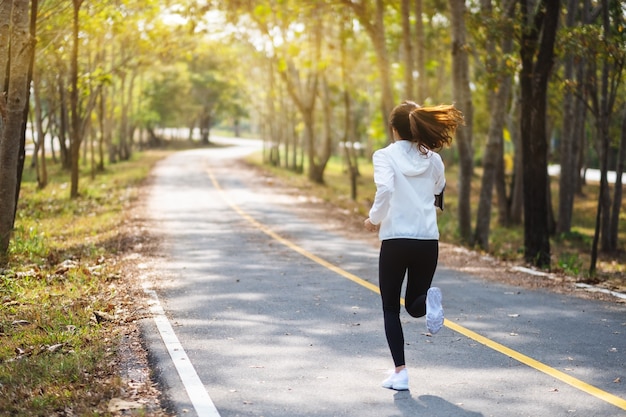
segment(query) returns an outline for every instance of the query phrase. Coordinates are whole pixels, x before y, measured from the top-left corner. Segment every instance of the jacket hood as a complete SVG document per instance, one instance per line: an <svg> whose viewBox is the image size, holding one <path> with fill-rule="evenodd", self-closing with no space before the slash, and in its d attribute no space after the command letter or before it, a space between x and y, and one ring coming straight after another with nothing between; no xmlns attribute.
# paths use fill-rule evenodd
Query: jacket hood
<svg viewBox="0 0 626 417"><path fill-rule="evenodd" d="M431 150L426 154L422 154L412 142L406 140L402 140L394 143L389 146L389 153L394 162L403 174L407 176L415 176L421 174L427 170L431 163Z"/></svg>

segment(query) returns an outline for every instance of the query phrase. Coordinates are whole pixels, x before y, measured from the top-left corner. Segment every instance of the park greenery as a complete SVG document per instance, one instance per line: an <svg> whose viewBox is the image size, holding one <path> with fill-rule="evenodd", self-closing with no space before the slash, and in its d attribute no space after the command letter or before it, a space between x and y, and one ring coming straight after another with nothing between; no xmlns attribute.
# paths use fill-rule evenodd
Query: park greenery
<svg viewBox="0 0 626 417"><path fill-rule="evenodd" d="M120 270L114 259L125 247L119 229L137 187L159 155L145 150L167 146L171 139L210 147L213 129L229 129L233 135L263 138L264 150L258 161L264 168L358 216L365 216L373 195L371 153L391 141L386 119L392 106L407 98L424 105L454 102L466 117L451 148L441 151L447 170L446 213L440 216L442 239L504 258L571 275L588 282L623 281L626 273L626 214L621 181L626 155L626 88L622 80L626 54L626 9L620 0L178 0L6 0L0 2L0 334L0 389L15 415L47 415L69 403L80 413L107 414L101 403L120 387L111 382L102 390L86 389L106 373L107 350L114 340L102 341L112 324L94 319L94 312L115 309ZM599 184L586 179L588 168L601 172ZM547 165L560 165L560 176L550 178Z"/></svg>
<svg viewBox="0 0 626 417"><path fill-rule="evenodd" d="M129 261L123 259L130 253L135 253L148 244L145 237L137 232L130 209L139 197L141 188L151 168L166 153L162 152L135 153L129 160L109 166L95 178L84 181L79 198L68 200L70 173L59 164L50 166L48 187L39 189L34 169L25 170L16 226L10 251L11 263L0 275L0 416L84 416L111 415L109 402L130 389L121 378L117 354L121 339L128 331L128 323L137 319L142 307L137 294L138 288L130 279ZM88 177L89 167L83 166L80 174Z"/></svg>
<svg viewBox="0 0 626 417"><path fill-rule="evenodd" d="M600 168L601 177L589 272L595 274L598 254L617 254L620 250L619 230L621 211L626 111L622 75L626 54L625 9L620 1L467 1L404 0L400 2L339 0L283 1L208 1L123 0L93 3L82 0L3 1L0 11L3 44L0 50L5 93L2 105L0 185L4 195L0 207L0 255L6 264L24 166L29 164L35 169L39 189L47 187L48 154L71 173L69 199L79 196L80 163L89 164L91 178L104 170L105 165L128 159L136 149L160 144L160 128L187 126L190 138L210 143L210 129L218 123L231 125L239 134L245 128L267 141L267 162L296 173L304 172L312 182L325 183L325 170L331 156L344 155L355 198L360 154L366 156L391 140L386 119L391 108L405 98L427 105L453 101L465 116L465 126L459 130L447 164L458 166L458 231L461 243L489 251L493 216L497 216L497 227L524 225L524 260L539 267L551 267L550 237L572 234L573 201L582 190L585 168ZM552 203L547 167L551 162L561 166L556 209ZM481 169L480 196L475 214L471 205L472 179ZM34 152L25 158L26 137L33 141ZM616 186L607 181L609 170L618 172Z"/></svg>
<svg viewBox="0 0 626 417"><path fill-rule="evenodd" d="M80 164L89 164L89 177L96 177L107 165L129 159L137 149L160 145L162 129L186 127L190 138L209 144L211 128L218 124L231 126L239 135L244 129L266 141L266 162L294 173L304 173L312 182L326 184L325 171L330 158L341 154L347 163L346 175L352 180L351 197L356 198L360 168L358 156L367 156L390 141L386 118L392 106L407 98L425 105L452 102L465 113L465 126L459 130L446 164L458 167L458 241L489 252L493 227L524 227L523 250L525 262L543 268L552 267L551 237L577 233L573 218L574 199L582 192L585 168L600 168L601 177L588 273L595 274L599 256L617 256L625 245L619 238L619 223L623 222L621 177L626 149L624 85L621 81L626 52L625 7L618 0L542 1L527 0L439 1L331 0L209 1L123 0L100 2L48 0L15 0L1 3L0 13L2 45L0 56L5 92L2 104L0 185L3 197L0 207L0 254L3 265L7 262L24 166L34 167L39 189L47 187L48 156L70 172L69 200L80 195ZM561 165L558 180L548 178L547 164ZM618 171L616 185L607 182L609 171ZM558 181L556 204L551 195L551 181ZM24 150L31 141L34 151L26 157ZM473 208L471 196L476 193L481 197ZM475 175L482 176L478 187L472 186Z"/></svg>

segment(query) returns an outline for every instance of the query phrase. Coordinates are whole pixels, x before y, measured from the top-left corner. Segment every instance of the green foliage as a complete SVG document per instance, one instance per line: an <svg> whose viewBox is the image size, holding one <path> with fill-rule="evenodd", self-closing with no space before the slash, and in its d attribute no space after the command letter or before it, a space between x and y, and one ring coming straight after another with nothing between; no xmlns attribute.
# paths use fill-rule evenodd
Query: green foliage
<svg viewBox="0 0 626 417"><path fill-rule="evenodd" d="M95 312L105 312L112 316L126 314L119 298L127 290L120 280L123 266L116 254L126 249L131 240L124 229L125 210L136 197L139 186L154 164L164 153L139 154L132 160L108 167L97 179L87 182L79 198L70 200L66 193L68 174L56 165L50 165L50 185L42 190L37 188L33 173L28 167L25 172L15 231L10 247L9 266L0 272L0 378L0 415L23 416L52 415L59 410L71 410L73 415L89 416L108 415L107 406L109 400L120 392L118 373L109 353L116 348L119 336L114 322L99 319Z"/></svg>
<svg viewBox="0 0 626 417"><path fill-rule="evenodd" d="M9 256L19 254L25 258L29 262L41 263L49 254L49 248L46 241L44 233L40 232L34 227L30 227L26 230L20 225L15 230L9 248Z"/></svg>
<svg viewBox="0 0 626 417"><path fill-rule="evenodd" d="M187 107L186 98L189 94L190 87L188 83L188 73L184 65L180 64L171 67L161 68L161 71L153 76L146 86L145 93L148 103L144 112L146 116L144 122L148 123L147 126L174 126L179 125L182 118L186 113ZM186 120L183 125L187 124Z"/></svg>
<svg viewBox="0 0 626 417"><path fill-rule="evenodd" d="M557 268L561 270L568 275L573 276L579 276L583 270L583 263L578 253L571 253L565 252L560 254L557 261Z"/></svg>
<svg viewBox="0 0 626 417"><path fill-rule="evenodd" d="M584 234L574 229L568 233L564 233L557 237L557 242L564 244L568 243L582 246L591 247L592 241L592 237L587 234Z"/></svg>

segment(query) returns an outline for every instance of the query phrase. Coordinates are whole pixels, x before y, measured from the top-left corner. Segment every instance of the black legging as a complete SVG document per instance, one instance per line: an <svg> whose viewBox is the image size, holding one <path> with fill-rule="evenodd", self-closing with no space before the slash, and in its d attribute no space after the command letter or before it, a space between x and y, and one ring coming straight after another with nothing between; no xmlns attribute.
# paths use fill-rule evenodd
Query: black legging
<svg viewBox="0 0 626 417"><path fill-rule="evenodd" d="M382 240L379 261L379 284L383 306L385 331L388 344L396 367L405 365L404 348L404 339L400 316L400 302L402 286L406 272L408 277L405 297L405 308L412 317L423 317L426 313L426 298L427 292L431 285L437 264L438 256L438 240L398 239Z"/></svg>

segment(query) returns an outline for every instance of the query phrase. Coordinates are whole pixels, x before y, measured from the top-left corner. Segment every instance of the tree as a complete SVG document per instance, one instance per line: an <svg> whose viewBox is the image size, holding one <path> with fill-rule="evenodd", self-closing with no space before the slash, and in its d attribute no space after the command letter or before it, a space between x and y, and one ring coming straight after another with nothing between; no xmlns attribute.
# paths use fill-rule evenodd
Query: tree
<svg viewBox="0 0 626 417"><path fill-rule="evenodd" d="M536 5L528 0L520 0L522 30L520 52L522 67L520 74L521 98L521 129L524 195L524 255L526 262L539 267L550 267L550 245L548 223L548 180L547 167L548 145L546 134L546 114L548 81L553 66L554 48L560 8L560 0L542 0Z"/></svg>
<svg viewBox="0 0 626 417"><path fill-rule="evenodd" d="M80 149L83 138L84 130L84 125L86 118L80 109L79 96L79 70L78 66L79 48L79 15L83 0L72 0L73 9L72 30L72 47L70 59L70 127L70 158L71 176L70 197L75 199L78 195L79 167Z"/></svg>
<svg viewBox="0 0 626 417"><path fill-rule="evenodd" d="M401 15L403 39L404 67L404 95L406 99L414 99L413 75L414 67L413 63L414 59L413 48L413 38L411 34L410 16L411 10L410 6L411 0L401 0Z"/></svg>
<svg viewBox="0 0 626 417"><path fill-rule="evenodd" d="M387 48L384 22L385 6L383 0L375 0L375 5L372 6L370 1L354 2L350 0L341 0L343 4L351 8L371 39L377 57L376 62L379 72L380 87L382 92L381 99L381 104L382 118L384 126L388 126L388 117L394 107L395 102L392 84L391 69L391 65ZM391 141L391 131L386 129L388 141Z"/></svg>
<svg viewBox="0 0 626 417"><path fill-rule="evenodd" d="M607 0L601 0L601 34L597 48L601 63L601 70L596 70L595 61L591 62L592 68L591 72L594 76L588 78L587 87L590 91L591 111L594 116L596 133L598 142L596 146L600 160L600 167L601 175L597 209L596 225L592 247L591 262L589 270L590 274L595 274L599 240L602 239L602 250L609 253L617 248L611 245L618 239L611 239L612 234L611 227L611 198L609 193L607 176L610 147L610 126L623 68L626 63L626 50L624 43L623 27L624 23L623 8Z"/></svg>
<svg viewBox="0 0 626 417"><path fill-rule="evenodd" d="M228 103L232 102L236 92L232 85L224 77L229 73L225 70L229 65L220 66L215 54L208 52L217 48L217 46L212 47L207 46L205 51L196 53L192 60L188 63L190 80L190 96L194 110L195 118L200 128L201 140L202 144L209 144L210 129L227 107Z"/></svg>
<svg viewBox="0 0 626 417"><path fill-rule="evenodd" d="M473 175L473 146L472 142L473 128L473 108L469 75L469 45L466 38L465 15L466 9L464 0L449 0L452 35L452 66L454 99L457 103L457 107L463 112L466 125L458 130L456 136L459 153L459 162L460 166L458 180L458 205L457 210L460 236L467 243L471 243L471 204L470 200L471 190L471 182Z"/></svg>
<svg viewBox="0 0 626 417"><path fill-rule="evenodd" d="M357 180L359 175L358 154L355 148L359 144L358 135L358 118L356 114L354 96L357 90L350 69L354 68L355 60L350 58L354 55L348 53L348 40L350 36L349 26L344 23L339 23L341 28L339 37L340 51L340 63L341 81L343 92L344 114L344 119L343 150L350 182L350 197L356 202L358 193L358 184Z"/></svg>
<svg viewBox="0 0 626 417"><path fill-rule="evenodd" d="M584 79L582 72L584 65L584 61L575 62L575 49L567 46L558 49L565 50L563 74L565 87L563 98L563 123L560 147L559 203L557 229L558 234L568 233L571 229L574 198L577 188L577 184L580 180L580 171L578 161L582 143L582 135L584 124L584 117L580 117L580 107L584 98L576 99L576 91L573 87ZM570 33L583 18L579 12L580 0L567 0L566 29ZM565 43L569 35L566 31L564 39ZM584 94L583 90L578 90L579 94ZM578 82L574 77L578 75Z"/></svg>
<svg viewBox="0 0 626 417"><path fill-rule="evenodd" d="M20 173L19 166L20 152L23 152L23 140L26 123L25 118L28 107L29 89L31 72L35 42L31 32L29 15L31 3L27 0L0 1L0 84L2 88L0 96L0 193L1 197L0 202L0 265L4 265L8 259L8 249L15 218L18 195ZM36 12L36 1L32 9Z"/></svg>
<svg viewBox="0 0 626 417"><path fill-rule="evenodd" d="M513 1L505 1L502 5L505 15L499 19L494 13L491 0L481 0L480 16L482 23L481 27L492 29L485 35L485 69L490 119L488 137L483 160L483 173L473 243L486 250L489 248L489 239L492 195L497 172L502 165L503 151L503 132L506 119L506 113L512 82L512 74L508 67L508 63L513 47L511 16L506 16L513 11Z"/></svg>
<svg viewBox="0 0 626 417"><path fill-rule="evenodd" d="M425 57L426 59L426 42L424 30L424 22L422 10L423 10L423 0L415 0L415 33L416 47L415 46L416 53L416 69L418 74L417 85L417 94L416 98L419 102L423 102L428 96Z"/></svg>
<svg viewBox="0 0 626 417"><path fill-rule="evenodd" d="M42 84L40 75L36 71L33 75L32 90L33 88L34 114L34 123L36 127L36 136L35 150L33 154L33 163L37 172L37 180L39 188L45 188L48 182L47 175L47 167L46 156L45 139L47 135L47 129L44 129L44 117L42 107L42 93L41 89Z"/></svg>
<svg viewBox="0 0 626 417"><path fill-rule="evenodd" d="M616 169L616 178L614 191L613 204L611 212L611 218L609 243L611 248L617 249L618 245L618 238L619 224L620 210L622 203L623 189L622 184L622 175L625 170L626 158L626 102L623 106L622 115L621 138L619 144L619 149L617 154Z"/></svg>

